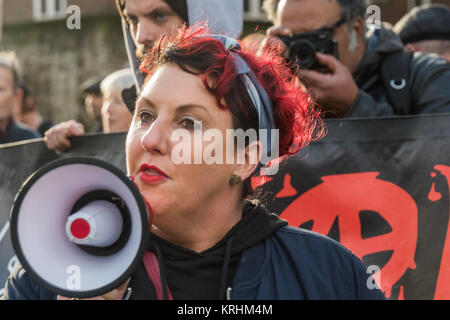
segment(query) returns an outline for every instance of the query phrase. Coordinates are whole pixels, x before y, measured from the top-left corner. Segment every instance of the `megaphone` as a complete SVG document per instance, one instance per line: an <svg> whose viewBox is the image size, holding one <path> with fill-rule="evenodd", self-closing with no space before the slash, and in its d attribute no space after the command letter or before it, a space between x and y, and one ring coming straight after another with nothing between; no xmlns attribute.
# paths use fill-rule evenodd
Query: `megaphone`
<svg viewBox="0 0 450 320"><path fill-rule="evenodd" d="M151 212L147 212L147 206L137 187L121 170L106 162L91 157L73 157L53 161L32 174L22 186L15 198L10 220L12 243L17 256L24 268L38 284L50 291L66 297L83 298L99 296L115 289L127 280L143 257L148 243Z"/></svg>

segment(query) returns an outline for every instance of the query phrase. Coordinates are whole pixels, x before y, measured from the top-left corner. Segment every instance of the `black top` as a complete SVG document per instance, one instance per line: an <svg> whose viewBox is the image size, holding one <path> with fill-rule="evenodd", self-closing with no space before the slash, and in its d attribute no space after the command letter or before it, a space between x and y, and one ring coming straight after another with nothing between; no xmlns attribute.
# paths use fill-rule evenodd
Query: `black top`
<svg viewBox="0 0 450 320"><path fill-rule="evenodd" d="M148 249L158 255L160 268L164 274L171 293L175 300L205 300L224 299L226 288L232 284L243 251L262 241L277 231L283 226L287 225L286 221L280 219L277 215L269 213L265 207L247 202L243 210L243 218L214 246L200 253L194 252L171 243L152 234ZM130 284L133 290L132 299L143 299L156 298L155 292L142 262L133 275ZM160 255L159 255L155 246L159 247Z"/></svg>
<svg viewBox="0 0 450 320"><path fill-rule="evenodd" d="M48 120L44 120L38 128L37 130L43 138L45 136L45 132L49 129L54 126L54 123Z"/></svg>
<svg viewBox="0 0 450 320"><path fill-rule="evenodd" d="M29 139L33 139L41 137L38 132L34 131L23 125L19 123L17 123L12 120L11 119L7 127L6 132L0 132L0 144L10 143Z"/></svg>

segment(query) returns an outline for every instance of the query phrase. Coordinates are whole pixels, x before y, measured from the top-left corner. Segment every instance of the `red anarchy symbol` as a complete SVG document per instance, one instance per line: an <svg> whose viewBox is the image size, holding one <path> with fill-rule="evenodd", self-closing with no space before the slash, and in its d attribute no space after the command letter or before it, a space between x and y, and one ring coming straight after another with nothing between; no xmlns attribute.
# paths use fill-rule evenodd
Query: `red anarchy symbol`
<svg viewBox="0 0 450 320"><path fill-rule="evenodd" d="M391 296L392 287L402 276L408 268L415 269L416 265L414 259L418 233L418 209L414 200L405 190L394 184L377 178L379 174L378 172L369 172L328 176L322 177L323 183L307 191L289 205L280 217L286 220L293 226L299 226L308 221L314 220L312 231L327 235L337 217L339 222L340 242L360 258L373 253L388 251L393 251L391 258L381 270L379 275L375 274L372 278L381 280L378 284L387 297ZM376 211L381 216L390 224L392 232L369 238L363 239L361 233L361 223L359 217L360 211Z"/></svg>

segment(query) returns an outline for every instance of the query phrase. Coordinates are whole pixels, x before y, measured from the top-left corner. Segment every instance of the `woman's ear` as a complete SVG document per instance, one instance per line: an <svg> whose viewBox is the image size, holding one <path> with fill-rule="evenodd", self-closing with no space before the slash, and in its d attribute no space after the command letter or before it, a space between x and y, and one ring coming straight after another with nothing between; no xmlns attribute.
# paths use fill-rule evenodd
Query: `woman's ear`
<svg viewBox="0 0 450 320"><path fill-rule="evenodd" d="M237 161L234 168L233 173L236 173L240 175L243 181L249 178L257 168L262 156L263 148L263 144L259 141L255 141L246 146L245 149L238 150L238 152L245 152L241 157L236 157L239 159L245 159L245 161Z"/></svg>

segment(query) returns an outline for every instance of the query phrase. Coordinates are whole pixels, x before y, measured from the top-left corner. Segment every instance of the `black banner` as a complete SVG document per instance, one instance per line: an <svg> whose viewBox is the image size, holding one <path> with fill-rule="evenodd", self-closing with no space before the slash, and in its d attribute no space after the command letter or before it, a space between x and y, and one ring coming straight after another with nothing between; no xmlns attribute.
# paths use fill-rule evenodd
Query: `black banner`
<svg viewBox="0 0 450 320"><path fill-rule="evenodd" d="M312 145L291 159L264 188L272 194L273 201L269 207L294 226L300 226L329 236L342 243L362 259L387 297L393 299L450 299L450 245L449 220L450 144L450 115L407 117L393 119L331 121L327 122L329 133L325 139Z"/></svg>
<svg viewBox="0 0 450 320"><path fill-rule="evenodd" d="M449 232L450 200L450 115L436 115L385 119L333 120L327 122L328 134L322 141L314 143L280 167L280 171L264 187L267 194L272 195L273 201L268 207L292 225L310 229L330 236L349 248L363 260L377 285L392 299L450 299L450 236ZM0 283L3 283L17 261L11 246L8 222L10 209L15 195L26 178L42 165L57 158L82 155L91 156L107 161L125 170L125 134L120 134L78 137L73 139L73 148L61 155L48 151L42 141L21 144L0 148Z"/></svg>

